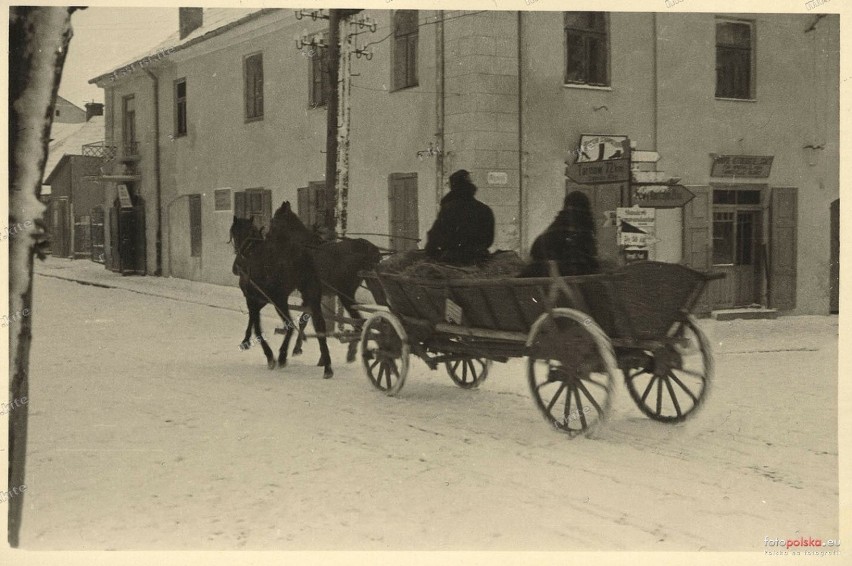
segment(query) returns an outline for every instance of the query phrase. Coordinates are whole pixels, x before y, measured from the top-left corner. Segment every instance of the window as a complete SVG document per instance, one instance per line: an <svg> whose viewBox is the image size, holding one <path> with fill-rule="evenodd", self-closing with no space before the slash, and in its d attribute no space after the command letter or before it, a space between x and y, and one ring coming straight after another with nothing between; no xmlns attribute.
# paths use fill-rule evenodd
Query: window
<svg viewBox="0 0 852 566"><path fill-rule="evenodd" d="M747 99L754 99L753 68L753 24L748 22L717 21L716 26L716 98Z"/></svg>
<svg viewBox="0 0 852 566"><path fill-rule="evenodd" d="M394 90L402 89L418 85L417 65L419 36L418 29L418 10L399 10L394 12L393 20L394 30L394 39L392 60L393 64L393 86Z"/></svg>
<svg viewBox="0 0 852 566"><path fill-rule="evenodd" d="M175 115L175 136L182 136L187 134L187 110L186 83L186 79L178 79L174 85Z"/></svg>
<svg viewBox="0 0 852 566"><path fill-rule="evenodd" d="M584 84L594 86L609 86L609 65L608 18L606 12L566 12L564 16L564 23L566 58L565 84Z"/></svg>
<svg viewBox="0 0 852 566"><path fill-rule="evenodd" d="M190 253L191 257L201 257L202 243L201 200L201 195L197 194L189 195L189 215L190 237Z"/></svg>
<svg viewBox="0 0 852 566"><path fill-rule="evenodd" d="M227 188L214 190L214 211L231 211L231 189Z"/></svg>
<svg viewBox="0 0 852 566"><path fill-rule="evenodd" d="M55 112L55 116L58 117L60 117L60 110L57 109Z"/></svg>
<svg viewBox="0 0 852 566"><path fill-rule="evenodd" d="M132 94L124 97L122 106L123 110L122 114L123 118L123 132L124 156L137 154L135 113L135 98Z"/></svg>
<svg viewBox="0 0 852 566"><path fill-rule="evenodd" d="M263 62L261 53L245 56L244 63L245 95L245 117L246 121L259 120L263 118Z"/></svg>
<svg viewBox="0 0 852 566"><path fill-rule="evenodd" d="M298 216L306 226L314 230L330 225L334 217L334 204L333 199L327 199L326 187L324 182L310 182L307 187L302 187L297 189L298 201Z"/></svg>
<svg viewBox="0 0 852 566"><path fill-rule="evenodd" d="M248 190L234 192L234 215L239 218L253 218L256 226L263 227L268 231L271 221L272 216L271 197L271 191L260 188L246 189Z"/></svg>
<svg viewBox="0 0 852 566"><path fill-rule="evenodd" d="M309 86L309 103L311 107L321 107L326 105L329 98L331 86L329 73L328 48L314 48L312 54L309 58L309 77L310 81ZM326 31L321 34L325 45L328 41L328 35Z"/></svg>

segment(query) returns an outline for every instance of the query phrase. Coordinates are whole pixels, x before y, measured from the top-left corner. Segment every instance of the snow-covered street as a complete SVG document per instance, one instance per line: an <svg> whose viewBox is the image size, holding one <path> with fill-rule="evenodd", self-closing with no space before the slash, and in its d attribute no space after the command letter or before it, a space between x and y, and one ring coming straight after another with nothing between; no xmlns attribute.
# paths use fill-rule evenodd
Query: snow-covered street
<svg viewBox="0 0 852 566"><path fill-rule="evenodd" d="M764 553L766 536L838 538L837 317L806 316L760 321L701 321L716 350L716 379L706 407L692 420L676 427L653 422L642 415L619 383L610 422L592 438L570 439L551 430L535 408L527 390L523 359L496 365L480 390L465 391L415 358L405 387L396 399L372 389L358 364L345 365L345 346L331 341L335 379L322 380L315 339L286 368L269 371L259 349L238 350L246 322L238 289L222 288L214 308L197 299L202 284L186 285L185 300L90 286L40 275L35 278L34 342L31 356L30 437L22 547L31 549L532 550L737 550ZM268 311L263 328L270 336L276 323ZM152 287L168 281L147 277L143 284Z"/></svg>

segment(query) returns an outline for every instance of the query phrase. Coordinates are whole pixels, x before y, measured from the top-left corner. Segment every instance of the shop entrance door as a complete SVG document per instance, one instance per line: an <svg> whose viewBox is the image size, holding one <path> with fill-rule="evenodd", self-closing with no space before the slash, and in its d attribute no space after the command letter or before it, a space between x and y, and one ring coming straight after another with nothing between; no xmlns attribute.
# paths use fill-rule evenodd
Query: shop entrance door
<svg viewBox="0 0 852 566"><path fill-rule="evenodd" d="M764 279L763 246L763 228L760 190L718 190L714 191L713 224L713 270L725 273L726 277L711 287L711 301L714 309L746 307L760 304Z"/></svg>

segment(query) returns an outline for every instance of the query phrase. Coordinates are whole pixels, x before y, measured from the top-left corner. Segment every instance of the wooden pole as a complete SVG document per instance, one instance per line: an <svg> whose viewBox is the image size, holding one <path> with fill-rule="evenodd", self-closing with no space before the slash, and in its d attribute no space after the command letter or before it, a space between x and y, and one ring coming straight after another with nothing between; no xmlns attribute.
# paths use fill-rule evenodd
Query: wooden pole
<svg viewBox="0 0 852 566"><path fill-rule="evenodd" d="M338 86L339 82L340 49L339 40L340 32L339 28L340 16L340 11L332 8L329 12L329 40L327 61L330 87L326 103L327 111L326 166L326 203L337 203L337 197L338 122L339 104ZM325 225L332 234L336 234L337 226L336 212L333 208L326 206L326 212Z"/></svg>
<svg viewBox="0 0 852 566"><path fill-rule="evenodd" d="M350 117L351 69L352 37L345 28L341 41L340 63L339 126L338 132L337 183L335 206L335 214L339 228L338 235L342 237L346 235L349 181L349 139ZM344 15L340 20L346 29L348 22L348 16Z"/></svg>
<svg viewBox="0 0 852 566"><path fill-rule="evenodd" d="M9 482L8 543L18 548L26 483L25 478L29 397L29 356L32 337L33 291L32 287L34 254L43 257L45 232L42 217L45 208L38 198L42 181L56 96L71 35L70 15L76 8L46 7L14 7L10 8L9 70L9 226L16 228L15 235L9 238L10 381L9 400Z"/></svg>

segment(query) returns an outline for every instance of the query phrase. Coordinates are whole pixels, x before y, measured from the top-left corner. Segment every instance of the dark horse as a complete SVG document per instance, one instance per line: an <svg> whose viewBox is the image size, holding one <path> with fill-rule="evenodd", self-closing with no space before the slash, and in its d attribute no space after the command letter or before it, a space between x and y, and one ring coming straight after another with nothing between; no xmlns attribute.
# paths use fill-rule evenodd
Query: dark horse
<svg viewBox="0 0 852 566"><path fill-rule="evenodd" d="M308 228L292 210L289 201L284 201L271 220L270 237L281 233L286 234L289 240L307 250L313 258L316 271L322 285L322 294L330 296L337 296L350 317L356 321L355 328L360 329L362 317L354 307L356 292L362 282L359 272L372 270L381 260L381 253L378 247L364 239L341 238L335 241L323 241L315 231ZM306 319L302 317L294 350L294 354L300 351ZM354 361L357 347L356 342L351 342L347 354L347 362ZM292 329L288 324L287 329L290 333Z"/></svg>
<svg viewBox="0 0 852 566"><path fill-rule="evenodd" d="M234 217L230 232L236 255L232 271L240 277L239 284L245 298L249 313L249 323L241 347L248 348L252 327L265 355L269 369L274 369L276 365L274 356L262 333L260 325L260 311L267 304L272 303L285 323L287 332L279 351L278 366L285 367L289 342L294 324L290 316L288 299L296 289L300 292L303 302L313 316L313 323L318 336L321 355L318 364L324 367L324 378L332 378L331 360L325 337L326 327L321 310L322 288L310 251L302 245L288 238L285 232L279 231L264 238L262 231L254 225L253 220Z"/></svg>

